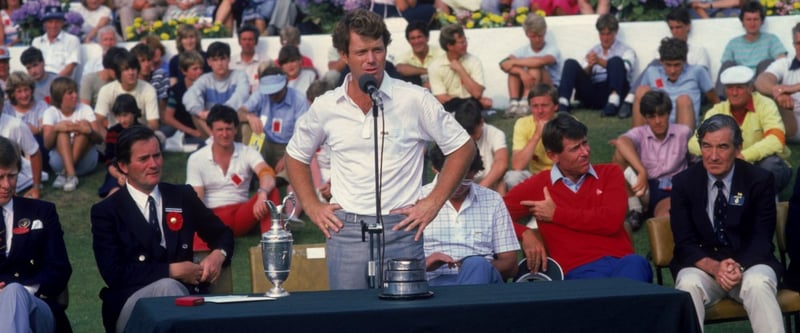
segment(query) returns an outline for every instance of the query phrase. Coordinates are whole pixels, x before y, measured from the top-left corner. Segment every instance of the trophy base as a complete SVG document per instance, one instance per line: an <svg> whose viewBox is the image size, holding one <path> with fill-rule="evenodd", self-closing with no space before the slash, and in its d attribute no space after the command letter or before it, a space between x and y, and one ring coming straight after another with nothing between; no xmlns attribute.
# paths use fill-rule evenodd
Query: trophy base
<svg viewBox="0 0 800 333"><path fill-rule="evenodd" d="M428 291L426 292L417 294L399 295L390 294L384 293L379 294L378 297L385 300L407 300L426 299L434 296L434 291Z"/></svg>
<svg viewBox="0 0 800 333"><path fill-rule="evenodd" d="M276 298L289 296L290 294L285 289L281 288L273 288L264 294L264 296Z"/></svg>

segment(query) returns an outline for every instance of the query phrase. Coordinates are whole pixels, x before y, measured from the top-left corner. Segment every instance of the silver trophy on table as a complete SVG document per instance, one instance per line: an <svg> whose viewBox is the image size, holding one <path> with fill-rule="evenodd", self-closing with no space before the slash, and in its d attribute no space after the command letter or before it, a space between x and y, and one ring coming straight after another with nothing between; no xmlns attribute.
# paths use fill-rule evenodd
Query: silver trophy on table
<svg viewBox="0 0 800 333"><path fill-rule="evenodd" d="M290 272L291 262L293 251L292 247L293 243L293 236L285 227L287 217L294 215L296 204L294 193L289 193L277 207L269 200L265 201L270 210L271 218L271 227L269 231L262 234L261 243L262 257L265 275L268 280L274 285L267 293L266 291L265 296L272 297L284 297L290 295L281 285L287 279ZM292 210L288 215L282 214L288 201L292 203Z"/></svg>

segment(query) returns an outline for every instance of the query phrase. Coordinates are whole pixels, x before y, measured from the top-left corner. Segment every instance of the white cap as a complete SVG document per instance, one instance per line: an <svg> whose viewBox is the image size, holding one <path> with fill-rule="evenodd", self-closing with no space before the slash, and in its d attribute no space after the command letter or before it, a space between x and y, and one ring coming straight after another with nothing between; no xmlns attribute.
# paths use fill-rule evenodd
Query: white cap
<svg viewBox="0 0 800 333"><path fill-rule="evenodd" d="M720 76L720 82L725 85L738 84L745 84L749 83L752 79L754 75L754 71L746 66L735 66L726 69Z"/></svg>

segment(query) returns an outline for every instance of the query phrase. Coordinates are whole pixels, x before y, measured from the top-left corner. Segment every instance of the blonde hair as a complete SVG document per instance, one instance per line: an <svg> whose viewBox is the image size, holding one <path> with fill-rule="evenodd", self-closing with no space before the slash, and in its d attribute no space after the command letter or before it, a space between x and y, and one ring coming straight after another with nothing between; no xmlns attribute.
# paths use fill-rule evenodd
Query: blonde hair
<svg viewBox="0 0 800 333"><path fill-rule="evenodd" d="M545 33L547 29L547 25L544 17L534 13L530 13L526 18L523 24L524 32L531 32L537 35L541 35Z"/></svg>
<svg viewBox="0 0 800 333"><path fill-rule="evenodd" d="M15 90L22 87L30 87L32 95L35 90L35 80L31 76L26 73L22 71L15 71L10 74L7 80L6 85L6 95L8 96L9 102L13 105L17 104L14 94Z"/></svg>
<svg viewBox="0 0 800 333"><path fill-rule="evenodd" d="M176 36L176 46L179 53L186 51L182 44L182 39L192 36L194 36L196 41L195 47L195 51L202 52L202 43L201 45L202 36L199 30L193 25L183 24L177 29Z"/></svg>

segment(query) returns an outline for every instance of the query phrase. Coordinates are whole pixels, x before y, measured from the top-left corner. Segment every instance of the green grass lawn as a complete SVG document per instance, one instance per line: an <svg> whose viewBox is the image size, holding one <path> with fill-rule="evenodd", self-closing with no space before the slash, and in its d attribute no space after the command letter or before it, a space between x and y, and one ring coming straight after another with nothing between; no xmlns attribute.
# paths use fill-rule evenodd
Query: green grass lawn
<svg viewBox="0 0 800 333"><path fill-rule="evenodd" d="M56 202L65 233L65 239L73 270L73 274L69 284L70 302L67 312L75 332L103 332L100 312L101 302L97 294L104 284L97 270L93 255L89 213L91 205L100 200L95 193L104 178L104 171L99 168L90 176L81 178L81 183L76 191L68 193L50 188L48 184L43 192L44 200ZM601 118L598 112L579 110L574 115L589 127L589 140L592 150L594 163L605 163L611 160L613 149L607 142L622 133L629 127L630 121L613 118ZM260 237L255 231L249 235L236 239L235 254L233 258L234 293L250 293L250 280L247 248L258 244ZM164 181L176 183L185 183L185 164L188 154L169 153L165 154ZM307 223L305 230L294 232L295 243L302 244L324 242L324 237L312 224ZM707 326L707 332L748 332L750 328L747 321ZM510 150L513 120L492 116L487 121L506 132ZM646 231L639 231L634 234L635 249L638 254L646 255L649 248ZM791 192L791 186L780 195L780 200L787 200ZM800 165L800 158L793 154L792 166ZM666 283L671 284L672 280L669 276ZM793 151L798 146L792 146Z"/></svg>

